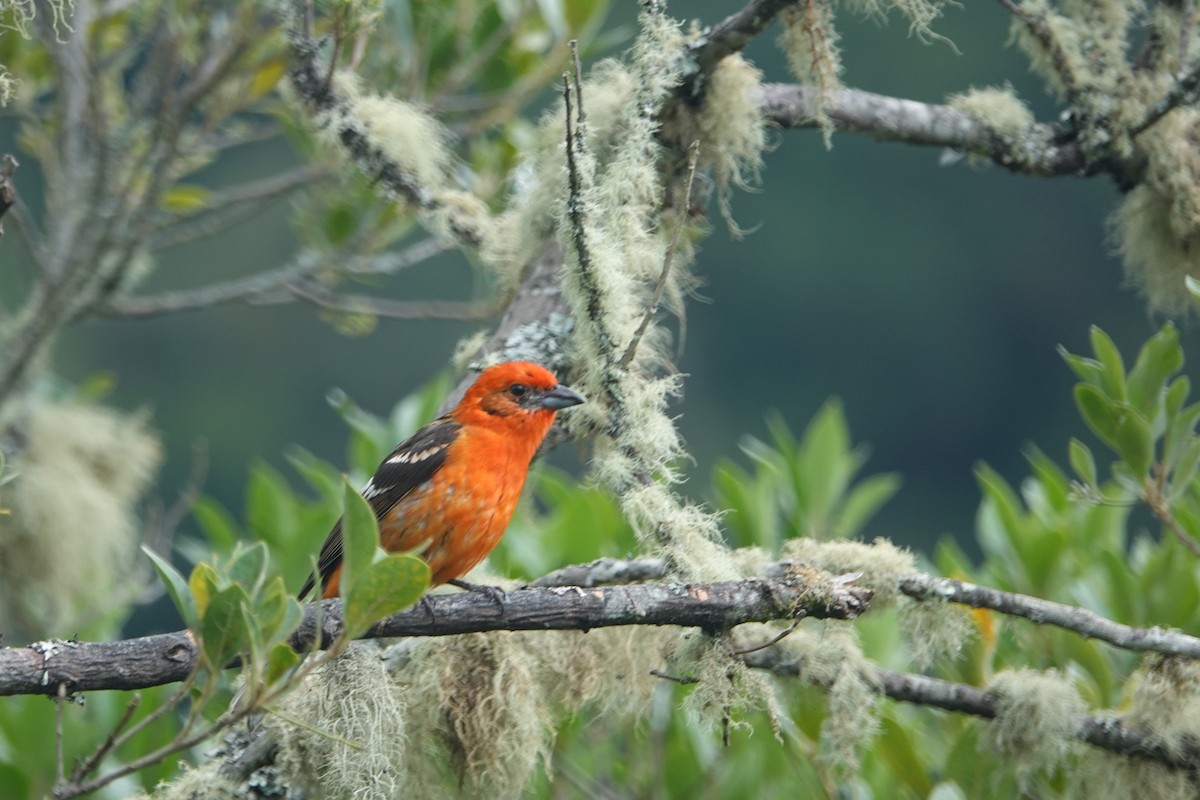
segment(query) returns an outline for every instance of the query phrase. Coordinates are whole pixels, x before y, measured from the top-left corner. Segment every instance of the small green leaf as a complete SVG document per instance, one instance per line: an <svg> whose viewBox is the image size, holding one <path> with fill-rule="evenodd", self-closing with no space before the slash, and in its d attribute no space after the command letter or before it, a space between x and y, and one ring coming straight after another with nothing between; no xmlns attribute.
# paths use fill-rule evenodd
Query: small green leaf
<svg viewBox="0 0 1200 800"><path fill-rule="evenodd" d="M188 585L195 602L197 615L202 618L205 614L212 597L217 592L218 577L212 566L200 561L193 569L188 580Z"/></svg>
<svg viewBox="0 0 1200 800"><path fill-rule="evenodd" d="M346 636L356 638L378 621L392 615L417 602L429 586L431 574L428 564L418 557L407 554L392 554L370 565L356 578L353 586L345 596L344 615Z"/></svg>
<svg viewBox="0 0 1200 800"><path fill-rule="evenodd" d="M166 191L163 195L160 204L163 210L174 213L185 213L197 211L204 208L208 203L212 195L212 191L204 187L190 184L177 184Z"/></svg>
<svg viewBox="0 0 1200 800"><path fill-rule="evenodd" d="M1103 366L1096 360L1070 353L1064 346L1058 345L1058 352L1075 374L1083 381L1099 388L1101 384L1104 371Z"/></svg>
<svg viewBox="0 0 1200 800"><path fill-rule="evenodd" d="M1147 473L1154 459L1154 440L1150 426L1144 417L1131 407L1126 406L1120 410L1118 421L1114 431L1114 443L1117 451L1136 476L1142 476Z"/></svg>
<svg viewBox="0 0 1200 800"><path fill-rule="evenodd" d="M268 656L266 667L264 673L264 680L267 685L274 684L300 662L300 657L287 642L278 642L272 648Z"/></svg>
<svg viewBox="0 0 1200 800"><path fill-rule="evenodd" d="M1144 344L1128 377L1128 396L1130 404L1147 418L1153 420L1156 416L1157 401L1164 389L1169 377L1182 367L1184 358L1176 328L1169 321L1160 331Z"/></svg>
<svg viewBox="0 0 1200 800"><path fill-rule="evenodd" d="M200 629L202 648L207 664L214 670L223 669L234 656L246 649L250 642L250 634L243 608L249 605L247 593L240 585L232 584L217 592L211 599L201 622Z"/></svg>
<svg viewBox="0 0 1200 800"><path fill-rule="evenodd" d="M1093 454L1088 447L1077 439L1071 438L1069 445L1069 460L1072 467L1083 484L1090 487L1094 487L1098 485L1096 465Z"/></svg>
<svg viewBox="0 0 1200 800"><path fill-rule="evenodd" d="M900 475L888 473L871 476L858 482L847 495L838 517L836 528L838 536L842 538L853 538L882 507L894 496L901 486Z"/></svg>
<svg viewBox="0 0 1200 800"><path fill-rule="evenodd" d="M1094 325L1090 327L1091 342L1095 353L1103 368L1103 382L1101 387L1113 400L1126 400L1125 371L1123 361L1118 350L1109 336L1102 329Z"/></svg>
<svg viewBox="0 0 1200 800"><path fill-rule="evenodd" d="M1096 387L1089 384L1077 384L1074 389L1076 403L1085 421L1095 434L1105 443L1115 447L1116 429L1120 419L1120 415L1113 401Z"/></svg>
<svg viewBox="0 0 1200 800"><path fill-rule="evenodd" d="M1182 496L1189 488L1196 474L1197 468L1200 464L1200 438L1192 435L1187 443L1179 451L1179 456L1171 472L1170 479L1169 498L1174 499Z"/></svg>
<svg viewBox="0 0 1200 800"><path fill-rule="evenodd" d="M192 511L197 523L214 549L218 551L230 551L241 538L238 526L231 514L213 498L206 496L198 499Z"/></svg>
<svg viewBox="0 0 1200 800"><path fill-rule="evenodd" d="M1200 300L1200 281L1189 275L1184 276L1185 289L1192 295L1194 299Z"/></svg>
<svg viewBox="0 0 1200 800"><path fill-rule="evenodd" d="M289 593L281 576L274 576L267 584L262 593L262 599L256 611L257 624L262 633L264 641L268 646L275 641L289 636L299 624L303 616L303 611L299 602Z"/></svg>
<svg viewBox="0 0 1200 800"><path fill-rule="evenodd" d="M141 549L148 556L163 582L174 604L188 628L194 630L198 627L199 616L197 610L197 605L188 582L179 571L174 568L168 561L152 551L144 544Z"/></svg>
<svg viewBox="0 0 1200 800"><path fill-rule="evenodd" d="M347 480L343 485L344 505L342 524L343 550L342 571L340 579L340 590L343 597L347 597L360 574L364 574L373 561L379 544L378 524L374 513L367 501Z"/></svg>
<svg viewBox="0 0 1200 800"><path fill-rule="evenodd" d="M265 543L259 541L247 546L239 542L228 565L223 571L230 581L244 587L251 596L257 593L258 588L265 577L268 553Z"/></svg>

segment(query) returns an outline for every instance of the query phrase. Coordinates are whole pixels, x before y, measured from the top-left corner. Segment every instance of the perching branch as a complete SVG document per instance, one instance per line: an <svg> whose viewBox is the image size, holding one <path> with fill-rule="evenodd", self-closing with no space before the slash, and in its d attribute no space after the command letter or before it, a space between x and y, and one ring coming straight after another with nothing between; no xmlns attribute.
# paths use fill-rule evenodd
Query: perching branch
<svg viewBox="0 0 1200 800"><path fill-rule="evenodd" d="M721 630L743 623L807 617L854 619L866 610L873 592L811 569L784 578L760 579L704 584L643 584L584 589L576 587L518 589L507 593L501 606L485 593L468 592L428 596L428 602L385 620L366 633L364 638L407 636L441 636L493 630L578 630L627 625L670 625ZM192 633L186 630L108 643L48 642L0 649L0 696L22 694L55 695L61 683L70 693L101 690L135 690L184 680L196 669L200 656ZM318 632L316 606L312 603L290 644L301 653L319 636L322 642L334 642L341 629L341 603L337 600L323 601Z"/></svg>
<svg viewBox="0 0 1200 800"><path fill-rule="evenodd" d="M991 719L997 716L999 698L998 694L967 685L925 676L872 667L868 682L881 693L895 700ZM1074 737L1080 741L1116 754L1158 762L1166 766L1194 773L1200 769L1200 748L1194 745L1178 748L1167 747L1145 732L1127 727L1117 718L1109 716L1083 716L1079 721ZM767 670L781 676L811 678L805 674L802 662L788 656L777 647L748 653L743 659L750 666Z"/></svg>

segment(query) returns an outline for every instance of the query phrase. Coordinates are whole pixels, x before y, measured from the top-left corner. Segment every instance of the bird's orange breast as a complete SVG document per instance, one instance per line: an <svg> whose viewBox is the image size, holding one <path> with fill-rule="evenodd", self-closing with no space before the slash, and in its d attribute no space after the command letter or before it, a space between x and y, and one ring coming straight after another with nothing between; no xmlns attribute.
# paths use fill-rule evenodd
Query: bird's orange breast
<svg viewBox="0 0 1200 800"><path fill-rule="evenodd" d="M431 479L388 510L380 520L381 544L389 552L410 551L426 560L431 568L432 585L439 585L466 574L494 549L509 524L522 490L532 452L523 447L514 447L507 437L491 435L489 431L466 431L449 449L445 463ZM470 450L470 457L465 458L457 450Z"/></svg>

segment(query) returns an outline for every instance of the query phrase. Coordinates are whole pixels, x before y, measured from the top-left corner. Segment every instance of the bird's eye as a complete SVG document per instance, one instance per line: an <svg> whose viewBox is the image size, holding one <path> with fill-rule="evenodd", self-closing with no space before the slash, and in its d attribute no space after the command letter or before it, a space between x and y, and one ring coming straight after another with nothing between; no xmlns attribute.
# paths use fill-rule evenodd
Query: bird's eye
<svg viewBox="0 0 1200 800"><path fill-rule="evenodd" d="M513 384L509 389L509 393L515 397L519 398L525 395L527 391L527 387L521 384Z"/></svg>

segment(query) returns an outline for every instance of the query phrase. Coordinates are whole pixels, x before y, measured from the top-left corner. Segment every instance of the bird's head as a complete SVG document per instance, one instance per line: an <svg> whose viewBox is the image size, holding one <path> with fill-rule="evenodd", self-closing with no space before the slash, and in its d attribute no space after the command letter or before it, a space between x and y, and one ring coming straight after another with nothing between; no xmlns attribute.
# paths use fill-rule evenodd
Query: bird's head
<svg viewBox="0 0 1200 800"><path fill-rule="evenodd" d="M531 362L506 362L484 369L468 390L453 415L461 422L477 424L510 424L536 420L548 430L556 411L585 402L581 395L560 383L550 370Z"/></svg>

